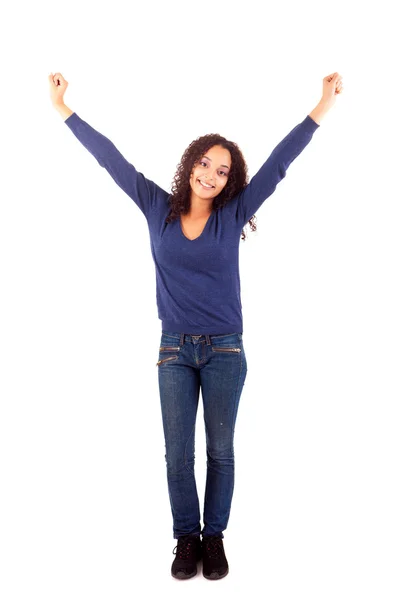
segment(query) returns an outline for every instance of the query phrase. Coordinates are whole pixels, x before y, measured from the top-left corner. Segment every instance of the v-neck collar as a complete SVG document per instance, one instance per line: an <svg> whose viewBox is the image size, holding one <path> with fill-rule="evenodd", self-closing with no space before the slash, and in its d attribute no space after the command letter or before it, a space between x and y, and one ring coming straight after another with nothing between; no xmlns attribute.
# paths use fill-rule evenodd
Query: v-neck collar
<svg viewBox="0 0 400 600"><path fill-rule="evenodd" d="M194 242L200 239L203 235L207 227L214 212L215 211L212 211L209 216L200 234L200 235L193 239L188 238L183 232L181 219L179 216L179 227L182 235L186 240L190 242Z"/></svg>

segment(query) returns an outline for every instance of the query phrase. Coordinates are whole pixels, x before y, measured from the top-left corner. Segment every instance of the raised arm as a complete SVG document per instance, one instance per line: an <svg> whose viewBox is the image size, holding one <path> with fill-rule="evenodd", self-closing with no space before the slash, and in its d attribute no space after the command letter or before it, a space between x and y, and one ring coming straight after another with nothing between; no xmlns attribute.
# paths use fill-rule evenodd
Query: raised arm
<svg viewBox="0 0 400 600"><path fill-rule="evenodd" d="M148 220L151 211L159 203L167 200L169 194L151 180L147 178L130 163L125 158L112 142L82 119L64 103L63 96L68 84L61 74L57 73L48 77L51 87L51 97L53 106L62 117L65 123L81 143L107 171L120 188L133 200Z"/></svg>
<svg viewBox="0 0 400 600"><path fill-rule="evenodd" d="M63 119L64 121L70 116L74 113L73 112L69 107L64 104L64 102L60 102L56 103L53 103L53 107L57 110Z"/></svg>
<svg viewBox="0 0 400 600"><path fill-rule="evenodd" d="M274 149L268 158L241 193L238 198L238 217L243 225L253 216L263 203L275 190L277 185L286 175L287 169L296 157L301 153L311 140L315 131L319 128L322 119L334 104L336 95L342 92L342 79L338 72L323 78L323 95L316 107L306 116L304 120L294 127L288 134Z"/></svg>

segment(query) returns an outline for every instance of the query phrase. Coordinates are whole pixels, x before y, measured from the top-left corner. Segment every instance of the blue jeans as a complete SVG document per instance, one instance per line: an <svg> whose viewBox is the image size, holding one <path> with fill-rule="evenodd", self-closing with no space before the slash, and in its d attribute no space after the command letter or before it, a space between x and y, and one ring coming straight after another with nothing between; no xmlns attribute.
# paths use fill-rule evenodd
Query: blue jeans
<svg viewBox="0 0 400 600"><path fill-rule="evenodd" d="M158 370L160 396L165 442L168 489L173 519L173 538L188 534L217 535L222 538L229 519L234 486L234 433L239 401L247 373L247 364L241 333L217 335L195 335L162 331L159 353ZM203 517L204 527L200 526L200 510L194 471L195 428L200 386L202 391L203 407L206 434L207 470Z"/></svg>

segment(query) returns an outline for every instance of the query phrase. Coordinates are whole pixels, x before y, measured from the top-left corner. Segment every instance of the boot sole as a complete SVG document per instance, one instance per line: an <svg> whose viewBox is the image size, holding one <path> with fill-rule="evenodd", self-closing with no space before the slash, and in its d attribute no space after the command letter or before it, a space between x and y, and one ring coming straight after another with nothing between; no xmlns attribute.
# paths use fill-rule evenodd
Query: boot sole
<svg viewBox="0 0 400 600"><path fill-rule="evenodd" d="M201 563L201 559L200 558L197 562L196 569L192 573L188 574L183 571L179 571L179 570L174 574L171 569L171 574L174 578L182 580L188 579L193 577L197 575L198 573L198 565L200 561Z"/></svg>
<svg viewBox="0 0 400 600"><path fill-rule="evenodd" d="M226 572L221 575L215 572L211 573L211 575L206 575L203 571L203 576L208 579L213 580L221 579L222 578L226 576L229 572L229 567Z"/></svg>
<svg viewBox="0 0 400 600"><path fill-rule="evenodd" d="M196 571L190 574L188 574L182 571L179 571L175 574L171 572L171 575L175 578L181 580L183 580L191 578L197 575L197 569Z"/></svg>

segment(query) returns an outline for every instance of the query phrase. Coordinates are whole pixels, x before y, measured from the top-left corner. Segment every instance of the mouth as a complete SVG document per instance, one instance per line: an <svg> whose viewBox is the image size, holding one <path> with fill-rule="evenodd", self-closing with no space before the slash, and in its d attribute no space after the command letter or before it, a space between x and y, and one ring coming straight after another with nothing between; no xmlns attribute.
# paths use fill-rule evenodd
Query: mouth
<svg viewBox="0 0 400 600"><path fill-rule="evenodd" d="M203 185L203 181L202 183L201 180L198 180L199 183L203 189L212 190L210 189L215 189L215 186L213 186Z"/></svg>

